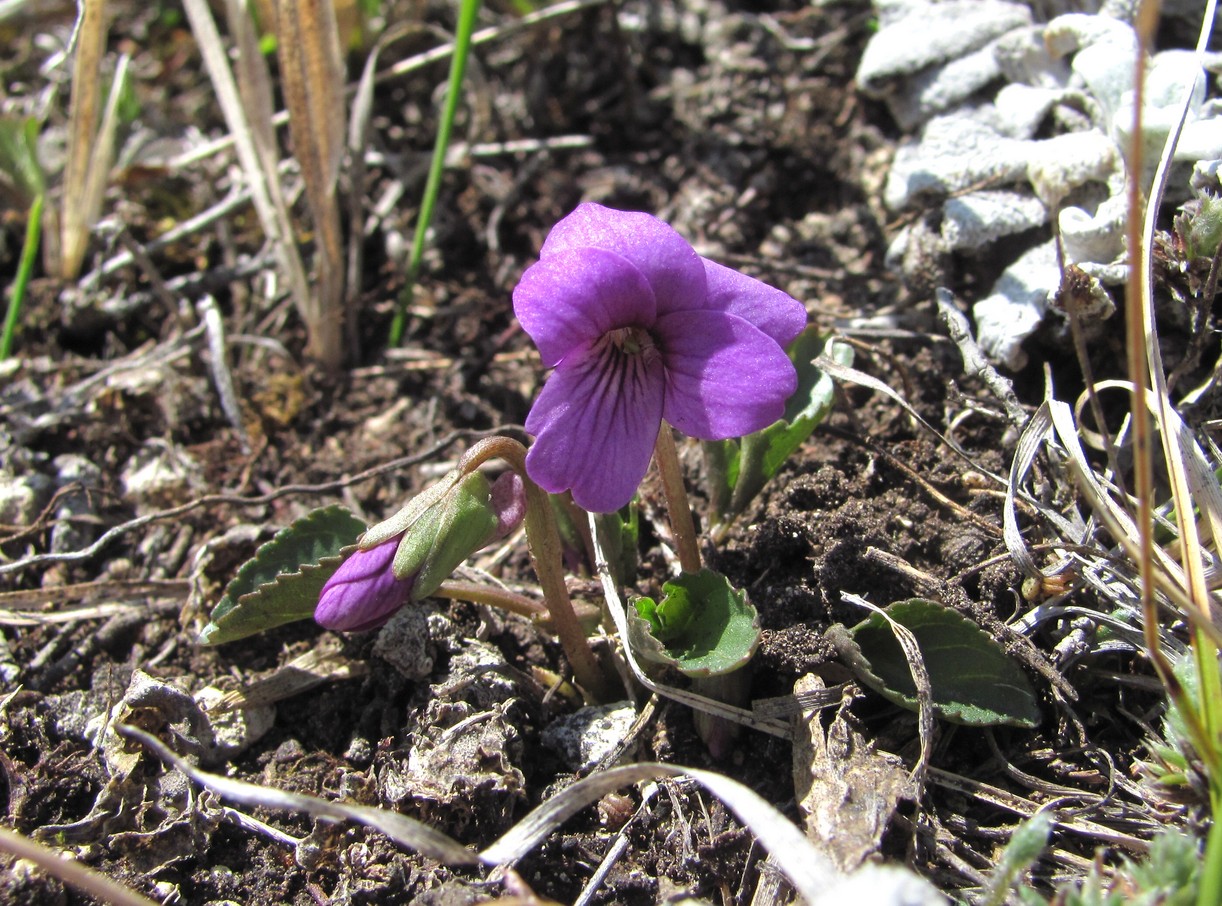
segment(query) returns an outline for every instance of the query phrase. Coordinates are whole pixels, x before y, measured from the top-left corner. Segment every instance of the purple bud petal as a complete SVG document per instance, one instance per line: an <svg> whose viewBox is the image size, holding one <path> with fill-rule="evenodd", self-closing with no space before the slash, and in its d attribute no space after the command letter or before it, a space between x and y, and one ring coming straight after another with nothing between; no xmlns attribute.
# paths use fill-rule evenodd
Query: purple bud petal
<svg viewBox="0 0 1222 906"><path fill-rule="evenodd" d="M356 550L340 566L323 587L315 613L315 620L326 629L355 632L374 628L383 624L408 601L415 576L402 580L394 578L391 566L400 538L393 538L369 550Z"/></svg>
<svg viewBox="0 0 1222 906"><path fill-rule="evenodd" d="M517 473L511 471L501 474L492 484L490 494L491 506L497 517L496 538L504 538L521 525L526 515L527 502L523 481Z"/></svg>

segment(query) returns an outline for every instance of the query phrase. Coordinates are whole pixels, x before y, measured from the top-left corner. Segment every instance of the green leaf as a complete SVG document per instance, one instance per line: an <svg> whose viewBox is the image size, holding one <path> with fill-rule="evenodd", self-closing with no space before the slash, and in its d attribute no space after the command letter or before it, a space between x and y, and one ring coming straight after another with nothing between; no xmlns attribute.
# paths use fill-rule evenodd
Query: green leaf
<svg viewBox="0 0 1222 906"><path fill-rule="evenodd" d="M697 573L684 573L676 579L665 583L661 603L649 598L637 599L635 614L629 613L629 630L634 650L647 660L673 666L690 677L714 676L737 670L750 660L759 642L758 612L748 601L745 592L733 588L726 577L710 569L703 569Z"/></svg>
<svg viewBox="0 0 1222 906"><path fill-rule="evenodd" d="M723 523L729 520L732 514L731 506L733 491L738 479L740 460L740 443L734 439L703 441L701 445L705 468L706 488L709 498L710 506L718 521Z"/></svg>
<svg viewBox="0 0 1222 906"><path fill-rule="evenodd" d="M638 568L638 553L640 530L638 509L635 498L618 511L612 513L594 514L594 521L599 524L600 537L603 541L603 552L616 583L623 586L632 584Z"/></svg>
<svg viewBox="0 0 1222 906"><path fill-rule="evenodd" d="M1041 719L1035 692L1025 673L983 629L951 608L922 598L893 603L885 613L915 635L929 675L935 712L946 721L974 726L1007 724L1032 729ZM828 637L862 682L895 703L915 712L918 708L916 690L907 659L886 620L879 614L873 614L850 631L839 625L831 627Z"/></svg>
<svg viewBox="0 0 1222 906"><path fill-rule="evenodd" d="M200 644L216 645L242 638L286 623L312 617L322 587L343 561L343 555L365 530L366 525L342 506L334 505L312 511L278 532L275 537L257 550L254 557L242 566L228 585L222 598L212 612L210 622L200 634Z"/></svg>
<svg viewBox="0 0 1222 906"><path fill-rule="evenodd" d="M788 458L801 446L830 411L834 398L834 382L812 363L821 351L840 364L852 364L853 348L810 326L789 346L788 354L794 362L798 376L798 389L788 400L783 418L758 432L743 438L737 464L737 476L729 508L731 514L740 513L780 469ZM733 462L732 455L726 461Z"/></svg>

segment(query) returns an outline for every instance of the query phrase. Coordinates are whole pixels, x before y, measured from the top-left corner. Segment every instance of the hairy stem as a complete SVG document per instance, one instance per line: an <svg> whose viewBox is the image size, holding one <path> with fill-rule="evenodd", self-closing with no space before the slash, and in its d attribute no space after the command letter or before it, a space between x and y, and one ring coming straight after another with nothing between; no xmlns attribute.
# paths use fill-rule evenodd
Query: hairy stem
<svg viewBox="0 0 1222 906"><path fill-rule="evenodd" d="M464 474L473 470L488 459L501 458L522 478L527 500L525 527L532 563L545 596L555 633L573 669L575 677L590 698L596 701L608 701L610 685L591 648L568 594L561 554L562 549L554 514L545 492L529 478L525 465L526 448L520 443L507 437L493 436L480 441L470 448L460 461L459 468Z"/></svg>
<svg viewBox="0 0 1222 906"><path fill-rule="evenodd" d="M681 567L684 572L695 573L701 570L702 562L696 539L696 533L674 439L670 426L663 421L655 447L654 458L661 476L668 509L668 514Z"/></svg>

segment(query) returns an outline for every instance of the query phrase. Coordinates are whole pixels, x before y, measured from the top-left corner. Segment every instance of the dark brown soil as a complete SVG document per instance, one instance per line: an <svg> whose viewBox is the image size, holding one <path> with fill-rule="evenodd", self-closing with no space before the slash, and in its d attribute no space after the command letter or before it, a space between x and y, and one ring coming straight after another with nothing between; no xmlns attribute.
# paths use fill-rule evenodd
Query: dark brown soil
<svg viewBox="0 0 1222 906"><path fill-rule="evenodd" d="M400 810L475 846L486 845L574 776L542 738L545 727L575 706L533 669L566 670L557 644L520 620L441 601L429 619L431 667L411 678L373 650L376 632L337 639L304 622L213 649L198 647L195 636L236 568L276 529L313 507L341 501L372 521L389 514L480 435L501 430L515 437L544 374L511 314L510 291L552 224L583 199L658 213L708 255L778 285L806 302L814 323L862 336L856 364L900 390L926 420L943 431L972 399L1001 411L938 328L930 299L903 289L881 264L891 229L877 197L897 132L884 111L854 93L853 74L872 25L868 2L705 2L594 6L481 47L458 135L474 144L588 135L584 148L481 156L447 173L403 349L384 348L404 268L386 249L411 237L445 64L385 84L376 95L372 142L384 155L365 190L370 205L398 182L407 190L366 240L358 358L336 376L303 365L304 334L287 301L267 302L254 275L272 269L249 209L152 257L168 295L131 266L80 290L38 272L14 359L0 375L0 466L37 492L37 504L0 526L3 559L80 550L131 518L216 495L208 503L121 532L92 555L0 575L0 591L43 589L39 615L81 603L114 606L99 615L25 626L6 612L0 662L9 696L0 702L0 819L164 903L466 903L514 890L502 875L443 868L364 829L257 809L252 815L286 836L263 834L144 755L119 774L92 740L89 722L122 700L136 670L187 692L245 686L325 642L351 674L276 702L268 732L233 755L200 749L206 769L271 786ZM1001 539L1001 499L979 474L1007 472L1015 438L1001 416L974 415L956 435L973 460L961 460L884 396L846 385L831 415L710 559L760 607L765 638L754 664L754 698L786 695L807 672L834 683L849 679L824 630L863 618L841 591L880 603L931 595L970 615L1014 652L1039 689L1045 721L1033 731L940 727L932 765L1004 789L1035 807L1057 796L1027 780L1080 790L1086 818L1140 840L1165 820L1129 783L1143 721L1157 721L1161 695L1075 666L1054 695L1053 636L1019 637L1004 624L1028 606ZM764 853L718 802L694 788L671 784L630 825L629 846L593 897L596 903L657 903L682 893L716 902L750 903ZM109 47L136 53L137 128L187 144L224 129L189 33L169 8L120 5ZM976 885L1019 817L992 799L930 782L920 803L905 803L881 843L882 859L908 864L948 892ZM636 757L717 769L745 782L797 822L789 742L747 730L724 760L712 761L685 707L664 703L642 731ZM223 196L232 160L224 154L180 172L122 165L104 208L140 244ZM515 867L538 896L572 903L593 875L618 827L590 807ZM248 449L220 406L195 304L210 292L223 315ZM851 711L866 738L914 763L916 717L865 693ZM171 451L190 476L146 502L133 501L120 478L136 456ZM1 52L11 93L41 84L34 32L65 37L68 20L40 19ZM48 904L93 902L48 876L9 864L0 881L0 902ZM1081 872L1100 847L1110 861L1124 848L1102 837L1061 831L1037 881ZM385 16L453 27L448 4L392 3ZM7 208L0 238L0 269L12 274L23 227L19 209ZM502 560L483 564L510 584L533 582L521 538ZM447 728L486 711L473 757L448 748ZM655 531L646 525L640 585L658 584L665 566ZM1106 655L1107 676L1146 673L1130 654ZM1017 382L1025 403L1039 402L1039 360ZM102 237L92 245L87 272L124 246ZM384 53L383 64L433 43L424 35ZM404 456L405 467L353 483L348 478ZM442 746L428 786L413 759ZM492 4L485 24L508 24L510 4ZM859 330L882 314L891 326L883 338ZM97 590L56 596L56 589L82 582ZM288 356L249 341L270 336ZM886 565L876 551L907 563L909 571ZM119 582L164 580L154 591ZM699 455L687 459L698 487Z"/></svg>

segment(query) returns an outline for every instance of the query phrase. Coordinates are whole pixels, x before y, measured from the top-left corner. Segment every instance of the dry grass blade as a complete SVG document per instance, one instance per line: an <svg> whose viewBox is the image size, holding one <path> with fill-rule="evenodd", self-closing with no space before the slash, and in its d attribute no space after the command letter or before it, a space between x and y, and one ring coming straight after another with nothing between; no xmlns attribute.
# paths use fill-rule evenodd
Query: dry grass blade
<svg viewBox="0 0 1222 906"><path fill-rule="evenodd" d="M159 739L133 726L116 726L118 734L139 741L166 763L220 796L246 804L305 813L317 818L354 821L382 832L396 842L449 865L503 865L521 859L574 814L613 791L633 783L662 778L692 779L723 801L775 858L800 895L813 905L841 902L846 890L857 878L840 874L826 855L815 848L799 829L752 789L723 775L697 769L647 762L614 768L583 779L543 803L478 855L435 829L392 811L341 803L256 785L203 771L175 755ZM882 871L887 877L871 875L868 889L879 906L942 902L930 886L912 874L896 869Z"/></svg>
<svg viewBox="0 0 1222 906"><path fill-rule="evenodd" d="M338 645L320 645L280 666L268 676L244 688L227 691L206 706L209 712L223 712L267 706L302 693L327 682L335 682L363 676L368 670L364 663L351 661L342 655Z"/></svg>
<svg viewBox="0 0 1222 906"><path fill-rule="evenodd" d="M1126 551L1133 563L1140 563L1142 558L1141 543L1142 533L1124 508L1107 494L1091 469L1079 441L1077 428L1067 403L1049 399L1035 415L1046 414L1066 455L1066 461L1077 488L1110 533ZM1221 621L1211 619L1209 612L1201 615L1187 592L1187 580L1181 567L1167 552L1157 545L1151 545L1148 573L1143 573L1143 582L1149 582L1150 604L1154 604L1154 590L1161 591L1201 630L1218 642L1222 642ZM1158 625L1155 613L1147 614L1146 631L1157 641Z"/></svg>
<svg viewBox="0 0 1222 906"><path fill-rule="evenodd" d="M476 854L439 831L398 813L363 806L349 805L245 782L202 771L177 756L155 737L133 726L119 725L114 729L123 737L135 739L152 751L166 764L184 773L195 782L228 799L250 805L308 814L316 818L353 821L374 828L396 842L448 865L475 865L478 860Z"/></svg>
<svg viewBox="0 0 1222 906"><path fill-rule="evenodd" d="M100 68L107 37L106 18L106 0L81 0L69 111L68 155L65 167L60 224L59 273L64 280L75 279L83 261L92 218L88 203L88 185L91 179L101 100Z"/></svg>
<svg viewBox="0 0 1222 906"><path fill-rule="evenodd" d="M274 152L266 169L264 158L268 156L257 149L244 98L236 85L225 48L206 0L184 0L184 6L223 115L231 135L240 165L251 192L251 199L264 232L272 244L295 303L304 316L309 290L303 266L295 244L287 210L279 191L279 178ZM254 99L258 94L252 89L249 93ZM258 114L257 102L253 114Z"/></svg>
<svg viewBox="0 0 1222 906"><path fill-rule="evenodd" d="M1133 304L1139 305L1145 364L1149 374L1154 416L1159 430L1177 512L1181 514L1180 537L1181 558L1193 602L1205 618L1210 617L1210 603L1205 580L1197 525L1190 516L1195 500L1199 507L1207 539L1216 542L1222 537L1222 504L1216 479L1195 446L1183 444L1180 421L1170 398L1154 314L1153 289L1154 283L1153 264L1154 236L1158 214L1174 152L1190 107L1195 82L1186 86L1176 126L1167 137L1156 171L1154 184L1142 224L1139 269L1134 280L1140 292L1130 298L1129 316L1134 317ZM1195 53L1198 63L1202 64L1216 10L1216 0L1208 0ZM1203 68L1198 64L1196 80L1202 78ZM1145 412L1135 413L1136 419L1145 420ZM1146 3L1147 7L1156 12L1157 4Z"/></svg>
<svg viewBox="0 0 1222 906"><path fill-rule="evenodd" d="M275 129L272 121L275 111L272 81L266 59L259 45L259 39L248 3L243 0L227 0L225 7L228 27L237 46L234 73L250 141L259 163L267 196L273 206L280 234L287 239L292 233L279 175L280 154Z"/></svg>
<svg viewBox="0 0 1222 906"><path fill-rule="evenodd" d="M364 234L363 213L364 188L366 171L365 150L368 146L374 99L374 79L382 51L390 44L420 30L420 26L410 23L394 27L381 36L370 51L354 93L348 126L347 144L350 159L348 200L349 238L347 261L346 305L353 305L359 291L363 259Z"/></svg>
<svg viewBox="0 0 1222 906"><path fill-rule="evenodd" d="M107 877L99 872L73 859L65 858L46 846L5 828L0 828L0 850L37 865L48 874L71 886L86 892L99 901L114 906L156 906L155 902Z"/></svg>
<svg viewBox="0 0 1222 906"><path fill-rule="evenodd" d="M667 777L692 778L724 802L779 862L799 893L811 903L834 901L830 894L841 877L829 859L809 842L801 831L756 793L740 783L722 775L697 769L646 762L615 768L584 778L546 801L480 854L481 861L491 865L513 862L523 857L570 817L608 793L633 783Z"/></svg>
<svg viewBox="0 0 1222 906"><path fill-rule="evenodd" d="M1019 528L1016 502L1018 495L1022 493L1023 484L1035 461L1036 456L1053 432L1054 420L1052 410L1054 406L1064 405L1052 400L1046 400L1033 414L1020 435L1011 464L1003 512L1003 528L1006 545L1012 558L1026 576L1041 579L1046 575L1036 563ZM1086 534L1086 525L1077 510L1071 508L1067 517L1039 501L1035 501L1034 506L1046 520L1058 529L1063 539L1073 542L1081 539ZM1053 575L1062 567L1058 564L1048 570L1047 575ZM1028 502L1035 498L1032 494Z"/></svg>
<svg viewBox="0 0 1222 906"><path fill-rule="evenodd" d="M907 661L916 690L918 705L918 726L920 745L919 757L910 774L910 780L914 787L914 798L919 802L933 747L934 715L931 682L919 644L911 630L897 622L883 609L857 595L842 591L841 599L847 603L852 603L880 616L885 620L900 646Z"/></svg>
<svg viewBox="0 0 1222 906"><path fill-rule="evenodd" d="M300 163L317 239L317 291L310 301L310 351L324 366L335 370L341 363L343 352L343 251L336 186L345 140L344 78L334 6L327 0L279 0L277 8L278 53L295 155Z"/></svg>

